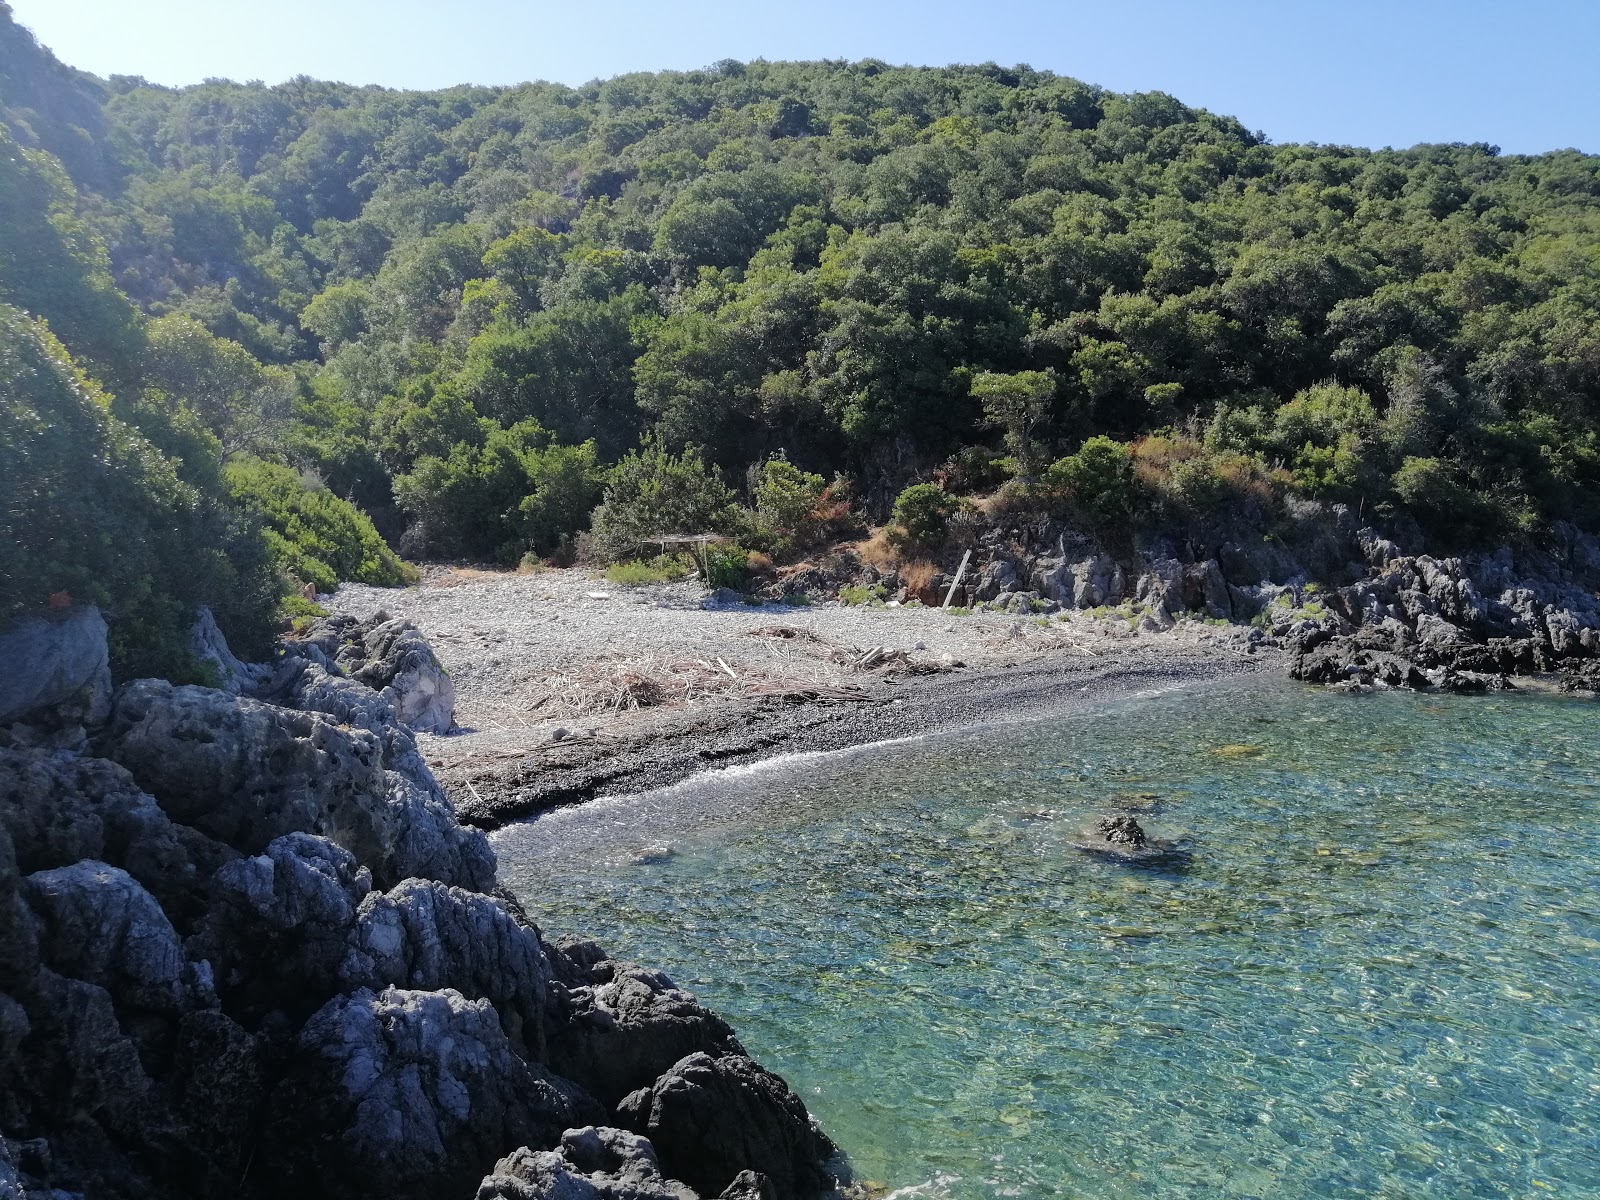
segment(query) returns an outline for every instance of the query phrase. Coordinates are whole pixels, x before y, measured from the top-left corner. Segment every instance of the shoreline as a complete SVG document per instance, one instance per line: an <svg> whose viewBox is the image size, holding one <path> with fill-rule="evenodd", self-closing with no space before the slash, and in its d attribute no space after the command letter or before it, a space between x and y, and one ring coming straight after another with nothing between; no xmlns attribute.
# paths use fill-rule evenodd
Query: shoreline
<svg viewBox="0 0 1600 1200"><path fill-rule="evenodd" d="M848 704L807 703L784 707L733 703L711 706L632 737L615 734L576 738L567 746L532 747L514 759L470 755L455 761L432 757L453 739L429 739L430 763L466 822L490 831L556 809L608 797L670 787L709 772L807 754L826 754L1011 721L1045 717L1083 704L1128 697L1152 685L1187 687L1282 670L1282 656L1271 651L1175 656L1164 648L1140 647L1115 660L1065 659L906 679L867 700Z"/></svg>

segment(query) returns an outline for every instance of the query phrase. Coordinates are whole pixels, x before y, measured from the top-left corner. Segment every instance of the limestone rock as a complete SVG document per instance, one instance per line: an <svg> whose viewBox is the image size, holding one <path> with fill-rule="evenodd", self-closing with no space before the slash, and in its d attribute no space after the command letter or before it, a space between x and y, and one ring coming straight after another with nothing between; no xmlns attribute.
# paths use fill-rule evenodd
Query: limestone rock
<svg viewBox="0 0 1600 1200"><path fill-rule="evenodd" d="M513 1047L526 1057L544 1058L544 1015L551 972L536 930L523 927L498 900L416 878L402 883L387 893L369 895L361 904L341 971L345 987L379 988L390 985L420 989L451 988L469 997L490 1000Z"/></svg>
<svg viewBox="0 0 1600 1200"><path fill-rule="evenodd" d="M695 1193L682 1184L663 1178L652 1144L642 1136L615 1128L587 1126L566 1131L557 1150L539 1151L524 1147L501 1159L479 1185L477 1200L698 1200Z"/></svg>
<svg viewBox="0 0 1600 1200"><path fill-rule="evenodd" d="M269 670L267 666L244 664L233 654L209 607L200 606L189 636L190 650L199 661L210 666L216 674L220 688L232 694L238 694L253 687L265 678Z"/></svg>
<svg viewBox="0 0 1600 1200"><path fill-rule="evenodd" d="M29 874L94 858L125 870L172 912L185 908L205 874L216 866L227 852L192 831L174 824L123 768L109 761L64 753L0 748L0 827L9 831L21 873Z"/></svg>
<svg viewBox="0 0 1600 1200"><path fill-rule="evenodd" d="M567 1018L552 1027L548 1044L548 1063L557 1073L580 1082L601 1104L611 1107L633 1090L647 1086L679 1060L700 1051L716 1055L744 1053L730 1026L661 973L626 964L613 964L608 982L567 989Z"/></svg>
<svg viewBox="0 0 1600 1200"><path fill-rule="evenodd" d="M510 1147L555 1145L562 1130L579 1124L573 1103L557 1083L514 1053L488 1000L467 1000L456 991L426 992L389 988L378 994L366 988L328 1002L302 1028L291 1063L272 1100L267 1159L282 1176L275 1182L280 1191L379 1200L416 1200L469 1191Z"/></svg>
<svg viewBox="0 0 1600 1200"><path fill-rule="evenodd" d="M343 615L326 618L314 626L305 642L318 648L348 676L385 696L394 706L400 720L415 732L448 733L453 726L454 684L415 625L380 612L363 621Z"/></svg>
<svg viewBox="0 0 1600 1200"><path fill-rule="evenodd" d="M347 850L324 838L295 832L274 840L260 855L242 858L219 869L212 880L207 915L188 945L191 955L213 962L217 989L228 1011L252 1026L274 1010L301 1021L341 989L340 970L359 907L372 888L370 873Z"/></svg>
<svg viewBox="0 0 1600 1200"><path fill-rule="evenodd" d="M741 1054L717 1058L697 1053L677 1062L650 1087L630 1094L617 1109L622 1123L649 1137L666 1173L689 1184L703 1195L716 1195L732 1185L742 1171L758 1172L768 1177L779 1195L801 1197L820 1195L833 1184L823 1166L837 1151L810 1119L804 1106L783 1080Z"/></svg>
<svg viewBox="0 0 1600 1200"><path fill-rule="evenodd" d="M154 897L126 872L101 862L89 860L35 874L24 880L24 895L41 922L40 948L46 964L58 973L103 987L119 1007L176 1016L205 1002L205 989L188 968L175 930Z"/></svg>
<svg viewBox="0 0 1600 1200"><path fill-rule="evenodd" d="M404 776L383 770L381 739L365 730L343 728L319 714L294 711L204 688L143 679L119 689L100 746L103 753L124 765L173 819L192 826L246 854L258 854L275 838L294 832L317 833L347 848L385 887L411 876L429 877L483 891L493 886L494 857L480 831L460 828L448 803Z"/></svg>
<svg viewBox="0 0 1600 1200"><path fill-rule="evenodd" d="M25 618L0 632L0 721L0 726L45 715L54 723L97 724L105 718L112 691L105 621L97 608L85 605L47 616Z"/></svg>

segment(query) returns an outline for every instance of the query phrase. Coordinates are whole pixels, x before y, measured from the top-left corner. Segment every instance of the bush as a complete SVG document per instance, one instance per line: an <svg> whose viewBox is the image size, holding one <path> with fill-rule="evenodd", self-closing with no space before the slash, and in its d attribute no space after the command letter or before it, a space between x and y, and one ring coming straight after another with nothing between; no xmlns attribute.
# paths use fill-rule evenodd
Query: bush
<svg viewBox="0 0 1600 1200"><path fill-rule="evenodd" d="M804 472L780 456L764 462L757 473L753 490L756 511L763 525L780 538L786 538L801 546L816 540L821 530L821 516L818 511L828 489L821 475Z"/></svg>
<svg viewBox="0 0 1600 1200"><path fill-rule="evenodd" d="M636 556L649 547L653 538L662 534L730 533L737 527L739 510L734 494L705 462L697 448L687 448L681 456L673 456L654 442L628 454L611 470L603 501L590 517L595 553L609 562Z"/></svg>
<svg viewBox="0 0 1600 1200"><path fill-rule="evenodd" d="M186 642L197 604L208 604L238 653L264 657L270 646L275 609L281 587L259 531L218 494L184 481L175 462L110 413L111 400L78 370L64 348L46 329L17 310L0 304L0 621L43 608L56 593L100 606L109 620L113 671L120 678L152 674L185 681L201 678Z"/></svg>
<svg viewBox="0 0 1600 1200"><path fill-rule="evenodd" d="M394 488L397 503L417 520L415 539L419 550L442 555L459 555L514 564L529 550L547 554L584 526L599 489L602 475L593 441L574 446L559 444L537 421L527 419L505 429L488 420L477 420L468 427L477 440L457 440L445 454L427 454L417 459L410 473L395 477Z"/></svg>
<svg viewBox="0 0 1600 1200"><path fill-rule="evenodd" d="M259 517L276 560L284 569L323 592L332 592L340 582L355 582L392 587L417 581L417 570L400 560L378 534L370 519L354 505L319 486L307 486L298 473L285 466L248 458L229 463L224 476L233 501Z"/></svg>
<svg viewBox="0 0 1600 1200"><path fill-rule="evenodd" d="M737 546L712 546L706 548L704 559L706 568L706 586L711 589L727 588L742 590L748 581L750 573L750 557L748 552Z"/></svg>
<svg viewBox="0 0 1600 1200"><path fill-rule="evenodd" d="M1105 528L1125 523L1133 514L1137 492L1133 468L1133 454L1129 447L1104 435L1087 439L1074 454L1056 461L1045 472L1045 484L1057 493L1067 510L1092 527Z"/></svg>
<svg viewBox="0 0 1600 1200"><path fill-rule="evenodd" d="M895 502L892 515L899 541L906 545L926 549L936 548L948 535L951 518L963 509L964 503L935 484L924 483L909 486L900 493Z"/></svg>
<svg viewBox="0 0 1600 1200"><path fill-rule="evenodd" d="M652 560L637 560L614 563L607 568L605 575L608 581L624 586L638 586L668 582L682 578L689 573L690 567L681 556L662 556Z"/></svg>

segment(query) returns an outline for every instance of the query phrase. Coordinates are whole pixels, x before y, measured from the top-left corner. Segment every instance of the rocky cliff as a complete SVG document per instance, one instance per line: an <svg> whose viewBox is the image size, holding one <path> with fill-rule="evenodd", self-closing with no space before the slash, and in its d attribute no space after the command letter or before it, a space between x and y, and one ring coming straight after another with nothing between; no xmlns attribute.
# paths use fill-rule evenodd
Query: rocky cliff
<svg viewBox="0 0 1600 1200"><path fill-rule="evenodd" d="M806 1197L835 1188L837 1153L784 1082L749 1059L729 1026L662 974L612 958L587 941L549 941L495 879L495 855L481 832L463 826L415 748L413 728L450 728L448 680L414 628L385 620L327 627L264 670L239 665L204 619L195 640L224 682L220 690L142 679L110 691L100 615L75 609L0 634L0 660L14 666L0 694L0 1197L431 1197L579 1198Z"/></svg>

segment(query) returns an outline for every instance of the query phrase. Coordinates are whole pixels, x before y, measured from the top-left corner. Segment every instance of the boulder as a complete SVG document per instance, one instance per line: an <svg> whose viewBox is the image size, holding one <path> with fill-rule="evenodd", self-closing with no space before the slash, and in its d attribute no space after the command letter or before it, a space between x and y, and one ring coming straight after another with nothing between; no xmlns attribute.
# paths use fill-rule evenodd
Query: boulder
<svg viewBox="0 0 1600 1200"><path fill-rule="evenodd" d="M341 970L360 906L371 890L371 875L349 851L324 838L293 832L271 842L260 855L241 858L220 868L211 882L208 909L200 928L189 940L188 952L213 964L217 989L229 1014L253 1028L272 1012L281 1012L298 1023L342 989Z"/></svg>
<svg viewBox="0 0 1600 1200"><path fill-rule="evenodd" d="M617 1107L622 1124L649 1137L666 1173L708 1196L724 1192L745 1170L765 1175L780 1196L817 1197L834 1184L823 1165L837 1153L833 1145L812 1122L804 1106L783 1080L741 1054L715 1058L700 1052L677 1062L651 1086L632 1093Z"/></svg>
<svg viewBox="0 0 1600 1200"><path fill-rule="evenodd" d="M172 912L186 908L205 874L221 862L227 851L192 831L174 824L125 769L110 761L64 753L0 748L0 826L9 831L20 872L27 874L69 865L87 859L99 860L124 869Z"/></svg>
<svg viewBox="0 0 1600 1200"><path fill-rule="evenodd" d="M693 995L676 987L666 975L629 964L606 964L612 969L606 982L567 988L565 1019L550 1028L547 1060L554 1071L581 1084L602 1104L610 1108L635 1089L646 1087L675 1063L694 1053L744 1054L731 1028L719 1017L698 1003Z"/></svg>
<svg viewBox="0 0 1600 1200"><path fill-rule="evenodd" d="M493 887L494 859L482 832L460 827L443 795L382 766L383 740L366 730L344 728L320 714L294 711L205 688L141 679L119 690L99 745L102 753L123 764L174 820L187 824L245 854L260 854L273 839L298 831L324 836L351 851L383 887L409 877L428 877L482 891Z"/></svg>
<svg viewBox="0 0 1600 1200"><path fill-rule="evenodd" d="M270 1102L264 1161L278 1193L380 1200L423 1200L470 1191L499 1158L518 1146L555 1146L562 1131L585 1123L569 1086L522 1060L508 1042L488 1000L469 1000L453 990L433 992L388 988L377 994L366 988L332 1000L309 1019L298 1037L289 1065Z"/></svg>
<svg viewBox="0 0 1600 1200"><path fill-rule="evenodd" d="M565 1131L558 1149L542 1151L524 1147L501 1159L479 1185L477 1200L697 1200L696 1194L683 1184L664 1178L651 1143L642 1136L616 1128L588 1126Z"/></svg>
<svg viewBox="0 0 1600 1200"><path fill-rule="evenodd" d="M466 996L490 1000L513 1047L526 1058L544 1058L544 1017L551 971L536 930L522 926L498 900L417 878L404 882L387 893L369 895L361 904L340 972L345 986L378 989L389 985L420 989L452 988Z"/></svg>
<svg viewBox="0 0 1600 1200"><path fill-rule="evenodd" d="M209 607L200 606L189 634L189 645L192 654L215 673L220 688L232 694L238 694L255 686L266 678L271 668L264 665L247 665L234 656Z"/></svg>
<svg viewBox="0 0 1600 1200"><path fill-rule="evenodd" d="M47 723L93 725L105 719L112 691L105 620L94 606L82 606L20 620L0 633L0 706L0 726L27 719L46 719Z"/></svg>
<svg viewBox="0 0 1600 1200"><path fill-rule="evenodd" d="M178 936L155 898L126 872L101 862L89 860L31 875L24 880L23 895L39 919L41 956L47 966L63 975L100 986L120 1009L176 1016L210 1001L208 972L196 972L186 963Z"/></svg>

